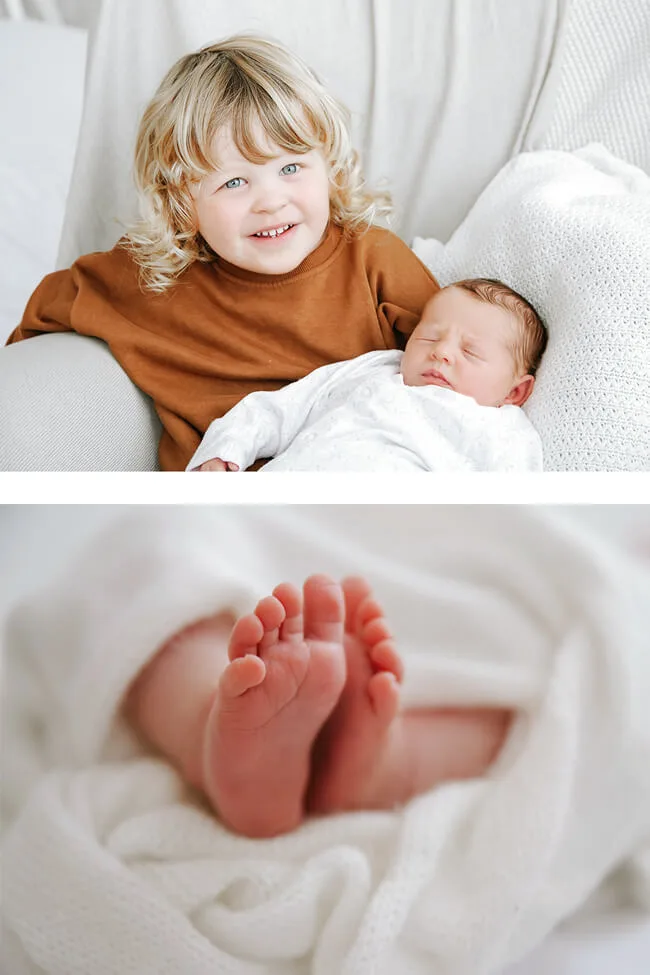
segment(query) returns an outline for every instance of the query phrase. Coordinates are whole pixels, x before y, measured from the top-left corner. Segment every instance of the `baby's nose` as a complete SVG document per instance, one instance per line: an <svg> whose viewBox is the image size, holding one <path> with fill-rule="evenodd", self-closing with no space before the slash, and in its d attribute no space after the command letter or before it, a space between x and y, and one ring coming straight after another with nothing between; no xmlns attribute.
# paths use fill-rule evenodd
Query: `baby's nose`
<svg viewBox="0 0 650 975"><path fill-rule="evenodd" d="M453 343L445 339L441 339L433 344L432 349L432 354L434 358L447 362L452 361L454 354Z"/></svg>

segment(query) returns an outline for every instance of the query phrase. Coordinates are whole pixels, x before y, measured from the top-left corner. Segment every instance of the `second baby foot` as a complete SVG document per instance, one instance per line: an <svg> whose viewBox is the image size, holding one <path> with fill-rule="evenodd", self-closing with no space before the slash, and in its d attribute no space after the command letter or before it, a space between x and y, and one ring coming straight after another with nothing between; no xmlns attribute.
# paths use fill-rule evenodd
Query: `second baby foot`
<svg viewBox="0 0 650 975"><path fill-rule="evenodd" d="M305 581L302 593L291 584L280 584L269 597L260 600L254 613L239 619L233 628L228 649L229 663L222 675L205 730L203 765L203 787L223 822L234 831L252 837L269 837L292 830L302 821L310 767L310 755L314 739L333 710L345 682L344 609L341 586L325 576L312 576Z"/></svg>
<svg viewBox="0 0 650 975"><path fill-rule="evenodd" d="M335 709L318 736L315 747L308 803L310 812L323 813L364 808L383 808L390 803L394 790L393 738L399 727L399 686L403 676L403 666L392 639L381 608L374 598L366 580L351 577L342 583L345 602L345 647L347 666L347 680Z"/></svg>

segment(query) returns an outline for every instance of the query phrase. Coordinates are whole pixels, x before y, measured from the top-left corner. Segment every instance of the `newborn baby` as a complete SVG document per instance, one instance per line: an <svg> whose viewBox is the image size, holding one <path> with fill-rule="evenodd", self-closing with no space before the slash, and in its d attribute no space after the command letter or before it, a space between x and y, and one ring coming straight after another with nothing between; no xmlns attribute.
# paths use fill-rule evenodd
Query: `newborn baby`
<svg viewBox="0 0 650 975"><path fill-rule="evenodd" d="M533 390L535 373L546 345L546 331L537 312L523 297L498 280L478 278L459 281L442 289L428 301L403 353L396 350L372 352L350 360L324 366L278 391L249 394L222 418L213 421L189 464L187 470L232 471L244 470L260 457L272 457L262 471L472 471L542 470L542 452L539 437L521 409Z"/></svg>

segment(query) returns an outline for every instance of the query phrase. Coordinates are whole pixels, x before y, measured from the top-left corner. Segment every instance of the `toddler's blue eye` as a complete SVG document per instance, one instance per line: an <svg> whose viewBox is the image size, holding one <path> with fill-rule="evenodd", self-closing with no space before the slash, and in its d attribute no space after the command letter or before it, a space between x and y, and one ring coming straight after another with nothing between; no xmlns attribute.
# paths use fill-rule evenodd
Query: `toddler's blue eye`
<svg viewBox="0 0 650 975"><path fill-rule="evenodd" d="M236 188L245 181L241 178L237 177L229 180L223 186L228 189L232 188Z"/></svg>
<svg viewBox="0 0 650 975"><path fill-rule="evenodd" d="M295 163L291 163L284 166L281 171L285 175L292 175L298 173L299 164Z"/></svg>

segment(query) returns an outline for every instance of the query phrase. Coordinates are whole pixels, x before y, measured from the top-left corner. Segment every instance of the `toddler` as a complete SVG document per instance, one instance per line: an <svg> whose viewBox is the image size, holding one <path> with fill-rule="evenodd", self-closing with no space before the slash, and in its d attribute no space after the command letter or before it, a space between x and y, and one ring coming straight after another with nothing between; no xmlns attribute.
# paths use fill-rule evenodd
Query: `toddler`
<svg viewBox="0 0 650 975"><path fill-rule="evenodd" d="M221 820L232 830L252 837L267 837L291 831L301 823L306 814L365 809L390 809L443 781L478 776L490 766L502 746L512 716L505 710L487 708L398 710L402 663L380 608L363 578L348 578L340 584L321 574L306 579L302 592L291 584L281 584L259 602L254 613L234 621L225 613L189 626L166 643L132 685L126 701L126 713L138 731L171 760L190 784L202 791Z"/></svg>
<svg viewBox="0 0 650 975"><path fill-rule="evenodd" d="M539 470L543 466L540 438L520 408L532 393L535 373L546 345L546 331L537 313L525 299L501 282L490 279L468 279L444 288L429 300L404 352L371 352L351 361L325 366L292 385L274 393L260 392L247 396L223 418L212 422L188 469L227 471L243 470L260 457L273 457L264 471L351 470L359 471L438 470Z"/></svg>
<svg viewBox="0 0 650 975"><path fill-rule="evenodd" d="M72 330L103 339L132 380L152 398L163 427L159 451L161 469L184 470L209 423L254 390L276 390L327 364L377 350L402 348L428 299L439 290L436 280L402 240L373 223L389 212L388 196L368 189L350 141L348 114L301 60L273 40L240 34L183 57L169 70L143 115L136 141L135 176L143 217L109 252L82 256L71 268L48 275L35 291L9 343L47 332Z"/></svg>

